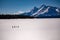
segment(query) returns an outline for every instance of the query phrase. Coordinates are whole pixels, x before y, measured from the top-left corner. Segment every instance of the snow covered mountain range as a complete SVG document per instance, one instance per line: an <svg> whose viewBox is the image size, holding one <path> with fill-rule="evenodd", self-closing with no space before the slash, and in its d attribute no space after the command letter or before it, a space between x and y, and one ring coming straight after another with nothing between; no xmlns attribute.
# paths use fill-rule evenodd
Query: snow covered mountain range
<svg viewBox="0 0 60 40"><path fill-rule="evenodd" d="M21 14L22 15L27 16L40 18L41 17L57 17L55 16L60 17L60 8L56 7L49 6L43 5L42 6L38 8L36 7L34 7L31 11Z"/></svg>

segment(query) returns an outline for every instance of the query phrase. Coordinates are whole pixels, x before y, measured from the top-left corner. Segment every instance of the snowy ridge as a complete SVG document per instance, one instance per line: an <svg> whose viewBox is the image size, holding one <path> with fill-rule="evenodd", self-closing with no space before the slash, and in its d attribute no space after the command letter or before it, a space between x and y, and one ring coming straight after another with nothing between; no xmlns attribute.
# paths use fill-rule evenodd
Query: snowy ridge
<svg viewBox="0 0 60 40"><path fill-rule="evenodd" d="M51 7L48 7L47 9L42 12L38 12L34 17L36 17L40 15L40 14L44 14L45 13L49 11L47 10Z"/></svg>
<svg viewBox="0 0 60 40"><path fill-rule="evenodd" d="M44 7L44 6L35 13L30 16L38 15L36 14L44 8Z"/></svg>

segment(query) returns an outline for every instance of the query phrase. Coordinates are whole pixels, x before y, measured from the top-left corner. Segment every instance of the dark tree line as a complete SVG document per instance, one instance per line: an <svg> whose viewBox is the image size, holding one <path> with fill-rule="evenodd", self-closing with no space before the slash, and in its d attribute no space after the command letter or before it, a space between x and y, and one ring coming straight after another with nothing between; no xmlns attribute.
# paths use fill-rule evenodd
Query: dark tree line
<svg viewBox="0 0 60 40"><path fill-rule="evenodd" d="M22 15L0 15L0 19L12 19L23 18L23 19L26 18L60 18L60 14L59 16L46 16L34 17Z"/></svg>

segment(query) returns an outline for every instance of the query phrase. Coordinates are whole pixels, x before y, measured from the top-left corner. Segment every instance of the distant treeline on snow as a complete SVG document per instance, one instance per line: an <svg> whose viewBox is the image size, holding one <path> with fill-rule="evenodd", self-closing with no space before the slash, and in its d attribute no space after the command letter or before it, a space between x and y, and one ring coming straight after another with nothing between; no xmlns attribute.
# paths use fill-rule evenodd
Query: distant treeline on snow
<svg viewBox="0 0 60 40"><path fill-rule="evenodd" d="M21 19L28 18L60 18L60 16L47 16L35 17L28 16L20 15L0 15L0 19L16 19L23 18Z"/></svg>

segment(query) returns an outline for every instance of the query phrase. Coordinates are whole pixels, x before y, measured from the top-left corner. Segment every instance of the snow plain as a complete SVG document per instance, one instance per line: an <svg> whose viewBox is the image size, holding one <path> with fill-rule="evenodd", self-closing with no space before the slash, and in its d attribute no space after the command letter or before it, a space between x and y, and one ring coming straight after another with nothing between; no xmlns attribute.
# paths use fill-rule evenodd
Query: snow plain
<svg viewBox="0 0 60 40"><path fill-rule="evenodd" d="M47 18L49 19L45 18L47 19L0 19L0 40L59 40L60 36L60 18ZM12 29L12 27L13 27L13 28Z"/></svg>

